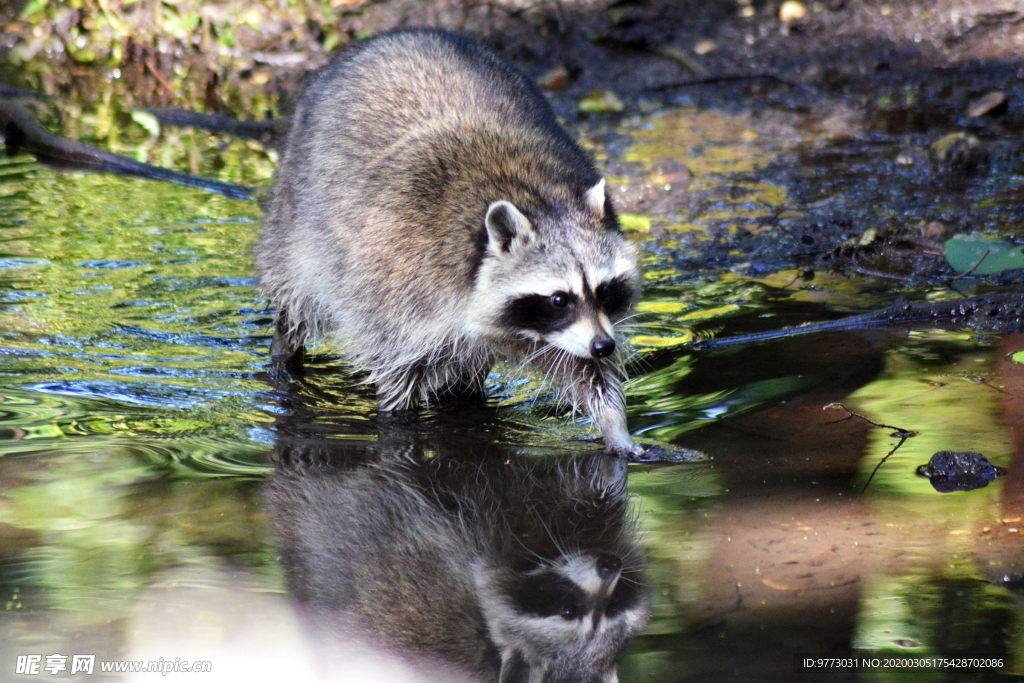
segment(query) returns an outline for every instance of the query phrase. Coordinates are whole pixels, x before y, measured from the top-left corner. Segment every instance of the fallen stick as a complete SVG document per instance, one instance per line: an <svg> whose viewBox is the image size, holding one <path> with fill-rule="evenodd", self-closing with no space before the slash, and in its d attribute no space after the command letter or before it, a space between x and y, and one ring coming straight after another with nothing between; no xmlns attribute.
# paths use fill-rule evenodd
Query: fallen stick
<svg viewBox="0 0 1024 683"><path fill-rule="evenodd" d="M169 182L199 188L234 199L248 200L256 198L256 188L229 183L193 175L137 161L132 158L112 153L90 144L52 134L39 123L29 110L17 102L7 99L0 99L0 123L8 156L14 156L23 151L33 154L40 162L63 170L74 169L125 175Z"/></svg>

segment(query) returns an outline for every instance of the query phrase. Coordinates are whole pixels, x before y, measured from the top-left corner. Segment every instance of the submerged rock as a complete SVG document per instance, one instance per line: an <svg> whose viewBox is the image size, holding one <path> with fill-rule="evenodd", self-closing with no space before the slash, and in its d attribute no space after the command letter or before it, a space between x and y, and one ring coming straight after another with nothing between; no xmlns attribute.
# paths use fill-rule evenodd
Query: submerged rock
<svg viewBox="0 0 1024 683"><path fill-rule="evenodd" d="M999 91L992 91L971 102L968 107L967 112L967 116L976 118L990 114L1000 113L1006 110L1007 100L1005 94Z"/></svg>
<svg viewBox="0 0 1024 683"><path fill-rule="evenodd" d="M928 478L935 490L942 493L973 490L985 487L1004 471L990 463L984 455L974 452L941 451L934 454L928 463L917 468L917 474Z"/></svg>
<svg viewBox="0 0 1024 683"><path fill-rule="evenodd" d="M974 136L967 133L960 132L947 134L932 144L929 151L931 159L937 168L943 172L971 173L989 161L988 152L984 145Z"/></svg>
<svg viewBox="0 0 1024 683"><path fill-rule="evenodd" d="M539 85L548 90L561 90L568 86L570 79L570 72L565 66L559 65L547 71L538 78Z"/></svg>

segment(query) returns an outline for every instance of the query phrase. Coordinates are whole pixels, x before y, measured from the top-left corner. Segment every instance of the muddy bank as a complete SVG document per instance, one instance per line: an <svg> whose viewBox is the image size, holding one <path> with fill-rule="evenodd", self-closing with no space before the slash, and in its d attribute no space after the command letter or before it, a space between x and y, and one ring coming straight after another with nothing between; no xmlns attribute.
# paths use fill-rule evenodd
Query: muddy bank
<svg viewBox="0 0 1024 683"><path fill-rule="evenodd" d="M589 89L611 88L628 99L653 93L670 93L673 85L696 78L743 74L765 74L793 83L853 91L859 87L947 76L949 70L973 72L965 87L986 88L1007 86L1021 67L1021 10L1013 3L943 0L892 3L858 0L799 3L803 12L780 11L781 1L730 0L553 2L525 3L496 0L481 2L337 2L290 7L181 1L161 11L148 2L105 5L105 15L91 7L39 9L38 5L21 0L4 5L0 18L8 27L0 47L9 76L54 89L68 88L91 71L118 70L111 79L129 81L140 100L152 106L197 94L192 88L176 91L166 85L194 81L212 91L200 95L208 108L232 89L254 88L276 93L293 89L303 73L319 65L331 50L376 32L404 26L436 26L465 31L499 49L536 76L556 66L565 66L567 93L585 94ZM191 72L186 79L175 79L183 69ZM57 67L47 75L43 61Z"/></svg>

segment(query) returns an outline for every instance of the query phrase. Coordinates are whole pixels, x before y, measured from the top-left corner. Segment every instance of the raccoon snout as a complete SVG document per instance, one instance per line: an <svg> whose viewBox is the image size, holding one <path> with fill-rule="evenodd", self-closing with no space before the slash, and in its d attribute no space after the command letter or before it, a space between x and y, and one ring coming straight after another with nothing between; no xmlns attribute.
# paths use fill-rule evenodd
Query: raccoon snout
<svg viewBox="0 0 1024 683"><path fill-rule="evenodd" d="M618 557L608 554L602 554L597 558L596 565L596 570L600 578L604 581L608 581L619 573L622 567L622 562Z"/></svg>
<svg viewBox="0 0 1024 683"><path fill-rule="evenodd" d="M615 340L609 337L595 337L590 344L590 349L591 353L594 358L603 358L612 354L615 348Z"/></svg>

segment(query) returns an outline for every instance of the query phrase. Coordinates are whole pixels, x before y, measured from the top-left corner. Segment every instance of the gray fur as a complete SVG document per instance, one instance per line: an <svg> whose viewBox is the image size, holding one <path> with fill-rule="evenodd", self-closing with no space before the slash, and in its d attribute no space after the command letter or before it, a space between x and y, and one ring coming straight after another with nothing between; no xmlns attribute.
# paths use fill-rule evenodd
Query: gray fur
<svg viewBox="0 0 1024 683"><path fill-rule="evenodd" d="M584 357L588 335L617 336L613 327L630 311L603 320L592 295L601 278L618 276L628 282L630 305L637 299L640 281L636 248L623 236L599 174L583 150L567 135L534 85L504 59L461 36L434 29L387 33L344 52L308 83L295 109L256 252L256 267L262 286L278 310L278 330L272 350L282 359L300 353L308 334L334 334L376 386L381 410L412 409L422 397L449 392L480 393L487 373L497 358L508 357L556 380L569 402L591 414L611 449L635 450L626 427L620 353L604 358ZM500 315L512 296L582 287L578 326L556 338L509 328Z"/></svg>
<svg viewBox="0 0 1024 683"><path fill-rule="evenodd" d="M278 470L267 485L266 495L290 589L305 607L312 631L325 645L364 642L385 656L468 673L474 680L516 683L609 683L615 680L616 659L626 643L647 621L647 598L642 557L636 542L635 518L628 511L624 461L598 453L583 459L526 458L519 456L484 458L436 454L431 459L415 448L385 453L383 457L358 456L338 466L337 452L347 446L323 445L279 456ZM592 589L597 596L587 612L573 619L523 614L511 597L520 580L541 570L585 574L599 556L620 558L621 572ZM619 581L632 588L623 610L606 617L604 612ZM325 468L281 466L281 460L323 461L327 449L335 465Z"/></svg>

